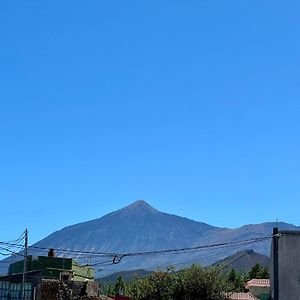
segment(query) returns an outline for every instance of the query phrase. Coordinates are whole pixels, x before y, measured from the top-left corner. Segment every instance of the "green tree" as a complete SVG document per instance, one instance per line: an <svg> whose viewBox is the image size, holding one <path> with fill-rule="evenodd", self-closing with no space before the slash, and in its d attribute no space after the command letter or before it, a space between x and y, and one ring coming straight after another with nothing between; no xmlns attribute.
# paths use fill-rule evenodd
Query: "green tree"
<svg viewBox="0 0 300 300"><path fill-rule="evenodd" d="M245 289L244 284L245 286L245 280L243 276L238 272L234 269L231 269L227 275L227 280L229 284L231 287L231 291L236 292L243 292Z"/></svg>
<svg viewBox="0 0 300 300"><path fill-rule="evenodd" d="M119 276L116 281L114 287L114 294L117 295L123 295L125 291L125 283L121 276Z"/></svg>
<svg viewBox="0 0 300 300"><path fill-rule="evenodd" d="M269 270L261 265L262 264L256 263L247 274L247 279L250 280L254 278L259 279L268 279L269 277Z"/></svg>
<svg viewBox="0 0 300 300"><path fill-rule="evenodd" d="M225 277L221 273L220 269L216 268L204 268L200 266L194 265L178 273L179 291L178 288L178 283L173 299L179 300L180 299L190 300L194 299L213 300L222 300L226 299L226 294L224 293L228 291L228 285Z"/></svg>
<svg viewBox="0 0 300 300"><path fill-rule="evenodd" d="M137 300L200 300L223 300L227 299L225 293L229 291L227 278L223 275L219 269L213 268L205 268L194 265L189 268L176 272L172 269L168 270L167 272L159 271L155 272L144 278L136 280L132 283L133 287L128 289L129 294L127 294Z"/></svg>
<svg viewBox="0 0 300 300"><path fill-rule="evenodd" d="M139 286L140 296L139 300L171 300L173 295L175 281L175 275L162 271L158 271L151 274L147 277L139 280Z"/></svg>
<svg viewBox="0 0 300 300"><path fill-rule="evenodd" d="M114 284L113 284L109 282L110 283L101 284L101 289L104 294L109 295L115 295L115 288Z"/></svg>

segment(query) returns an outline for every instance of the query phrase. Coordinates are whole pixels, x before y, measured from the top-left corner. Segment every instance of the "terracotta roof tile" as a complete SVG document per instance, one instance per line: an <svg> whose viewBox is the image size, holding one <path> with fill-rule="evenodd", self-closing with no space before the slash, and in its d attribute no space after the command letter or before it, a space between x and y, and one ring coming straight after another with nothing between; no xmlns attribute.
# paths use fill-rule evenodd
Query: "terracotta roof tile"
<svg viewBox="0 0 300 300"><path fill-rule="evenodd" d="M254 296L250 293L233 293L229 295L229 298L232 300L260 300Z"/></svg>
<svg viewBox="0 0 300 300"><path fill-rule="evenodd" d="M249 281L248 281L246 285L247 290L250 287L270 287L270 280L268 279L253 279Z"/></svg>

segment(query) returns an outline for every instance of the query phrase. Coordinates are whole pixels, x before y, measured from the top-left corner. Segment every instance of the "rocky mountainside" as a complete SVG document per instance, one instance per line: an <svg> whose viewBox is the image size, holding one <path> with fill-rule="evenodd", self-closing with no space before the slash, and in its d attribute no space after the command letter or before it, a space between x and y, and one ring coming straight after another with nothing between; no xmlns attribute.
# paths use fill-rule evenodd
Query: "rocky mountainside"
<svg viewBox="0 0 300 300"><path fill-rule="evenodd" d="M283 229L299 229L298 227L284 223L266 223L254 225L248 225L235 229L218 228L201 222L197 222L189 219L161 212L157 210L144 201L139 200L128 206L97 219L66 227L50 235L32 246L29 251L32 255L45 254L42 250L38 250L32 247L62 249L74 249L82 251L101 252L126 253L190 247L244 240L263 236L271 235L273 226L277 226ZM179 254L150 255L124 258L119 264L111 264L113 258L94 258L90 259L87 255L83 258L73 253L73 255L85 263L89 260L93 264L97 264L95 267L97 271L101 271L101 276L124 270L144 269L151 270L158 268L163 268L170 265L180 268L193 263L200 263L206 265L213 263L235 253L239 250L250 248L261 254L269 255L270 249L270 239L255 244L235 245L228 247L216 248ZM69 251L56 251L58 255L70 256Z"/></svg>
<svg viewBox="0 0 300 300"><path fill-rule="evenodd" d="M215 263L213 264L220 267L225 271L229 271L228 270L234 269L240 272L244 273L248 272L256 263L262 264L261 265L268 268L270 264L270 257L266 256L267 255L260 254L252 250L242 250L226 258Z"/></svg>
<svg viewBox="0 0 300 300"><path fill-rule="evenodd" d="M163 213L155 209L145 202L140 200L124 208L109 214L101 218L67 227L50 235L36 244L35 246L47 247L51 244L53 248L68 249L77 249L89 251L106 252L131 252L155 250L190 246L191 242L199 239L206 240L208 236L223 230L203 223L194 221L173 215Z"/></svg>

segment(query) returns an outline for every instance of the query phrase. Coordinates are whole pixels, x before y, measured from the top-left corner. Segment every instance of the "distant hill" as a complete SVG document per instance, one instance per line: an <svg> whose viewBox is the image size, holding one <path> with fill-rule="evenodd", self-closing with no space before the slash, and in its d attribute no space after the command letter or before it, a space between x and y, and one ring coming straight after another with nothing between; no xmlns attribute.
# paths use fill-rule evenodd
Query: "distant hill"
<svg viewBox="0 0 300 300"><path fill-rule="evenodd" d="M212 266L216 266L221 267L222 270L226 271L234 269L242 273L246 273L257 263L258 263L265 267L269 268L270 262L270 257L260 254L256 252L251 249L248 250L243 250L236 253L226 258L212 264ZM114 273L108 276L104 277L100 277L99 281L103 283L111 282L115 282L120 275L124 281L130 281L135 278L140 278L149 275L152 271L148 271L141 269L142 270L123 271Z"/></svg>
<svg viewBox="0 0 300 300"><path fill-rule="evenodd" d="M237 252L251 247L254 251L266 255L270 255L270 240L266 240L253 244L236 245L219 248L210 248L183 254L148 255L135 257L126 257L118 264L112 264L112 257L85 257L66 251L75 249L82 251L118 253L127 253L190 247L220 243L225 243L272 235L272 227L277 226L281 229L300 230L296 226L284 223L268 223L249 225L234 229L220 228L174 215L168 214L157 210L144 201L140 200L128 206L97 219L69 226L53 233L35 244L28 250L31 255L46 255L49 248L64 249L64 251L56 251L57 255L70 257L71 255L84 263L90 262L95 265L96 271L101 270L102 276L125 270L134 270L138 269L153 270L173 265L177 268L184 267L193 263L208 265L225 258ZM33 247L46 248L44 252ZM107 263L100 264L104 259ZM16 255L14 259L21 259ZM6 264L1 262L0 267Z"/></svg>
<svg viewBox="0 0 300 300"><path fill-rule="evenodd" d="M105 277L100 277L102 278L98 279L101 283L115 282L118 277L121 276L124 281L128 282L134 279L135 278L141 278L145 277L151 273L151 271L147 271L142 269L138 270L124 271L114 273L110 275Z"/></svg>
<svg viewBox="0 0 300 300"><path fill-rule="evenodd" d="M269 268L270 263L270 259L269 257L253 251L254 250L242 250L228 257L213 264L215 266L219 266L225 271L232 269L234 269L238 271L243 273L247 272L257 263L258 263L265 267Z"/></svg>

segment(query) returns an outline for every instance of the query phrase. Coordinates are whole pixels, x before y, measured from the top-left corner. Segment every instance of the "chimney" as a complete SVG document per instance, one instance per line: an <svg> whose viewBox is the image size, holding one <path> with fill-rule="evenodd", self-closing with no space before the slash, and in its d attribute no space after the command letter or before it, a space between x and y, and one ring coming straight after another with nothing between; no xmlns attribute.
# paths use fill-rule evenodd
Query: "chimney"
<svg viewBox="0 0 300 300"><path fill-rule="evenodd" d="M54 250L55 249L51 248L48 253L48 257L54 257L55 255Z"/></svg>

